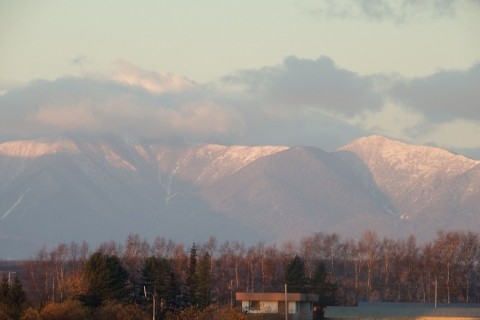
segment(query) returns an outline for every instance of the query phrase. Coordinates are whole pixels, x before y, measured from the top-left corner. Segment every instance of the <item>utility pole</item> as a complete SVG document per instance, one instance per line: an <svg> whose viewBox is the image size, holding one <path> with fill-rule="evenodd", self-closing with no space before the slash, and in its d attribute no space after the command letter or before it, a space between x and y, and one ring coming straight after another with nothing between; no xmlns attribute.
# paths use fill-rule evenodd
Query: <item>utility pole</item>
<svg viewBox="0 0 480 320"><path fill-rule="evenodd" d="M287 286L286 282L284 286L285 290L285 320L288 320L288 306L287 291Z"/></svg>

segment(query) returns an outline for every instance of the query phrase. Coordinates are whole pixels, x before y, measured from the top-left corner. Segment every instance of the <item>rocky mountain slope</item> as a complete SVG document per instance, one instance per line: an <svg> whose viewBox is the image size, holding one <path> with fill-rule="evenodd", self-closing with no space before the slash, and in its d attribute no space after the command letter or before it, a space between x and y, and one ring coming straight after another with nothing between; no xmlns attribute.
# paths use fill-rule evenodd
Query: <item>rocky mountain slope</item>
<svg viewBox="0 0 480 320"><path fill-rule="evenodd" d="M480 162L436 148L410 145L378 136L359 139L334 152L328 153L316 148L269 146L258 147L159 143L114 137L102 138L68 137L0 143L0 258L26 257L42 246L62 242L88 240L93 246L108 240L123 241L129 233L138 233L143 237L152 238L158 235L181 242L202 241L212 235L221 240L229 239L250 242L296 239L313 232L337 232L344 236L358 236L366 229L374 229L380 234L403 237L411 232L421 238L429 238L439 229L473 229L480 224Z"/></svg>

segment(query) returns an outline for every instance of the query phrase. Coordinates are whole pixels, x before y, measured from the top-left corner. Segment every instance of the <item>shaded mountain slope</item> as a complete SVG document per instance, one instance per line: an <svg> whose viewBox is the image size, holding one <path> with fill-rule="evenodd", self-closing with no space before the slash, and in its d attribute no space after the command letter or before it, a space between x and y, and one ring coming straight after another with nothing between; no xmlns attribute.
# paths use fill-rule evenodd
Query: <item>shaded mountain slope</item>
<svg viewBox="0 0 480 320"><path fill-rule="evenodd" d="M284 238L298 239L308 233L322 231L337 231L342 229L342 224L356 216L364 216L366 223L358 226L360 228L368 226L369 217L376 217L380 220L389 214L389 208L385 208L363 185L363 181L340 159L319 149L302 147L295 147L254 161L235 173L226 177L214 186L206 190L205 196L217 211L224 212L249 227L276 238Z"/></svg>

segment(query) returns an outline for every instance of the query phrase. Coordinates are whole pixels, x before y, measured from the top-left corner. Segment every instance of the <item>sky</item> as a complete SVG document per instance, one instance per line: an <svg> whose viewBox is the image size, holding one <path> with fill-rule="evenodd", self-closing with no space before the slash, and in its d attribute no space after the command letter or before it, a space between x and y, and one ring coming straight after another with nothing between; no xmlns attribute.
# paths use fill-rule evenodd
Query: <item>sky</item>
<svg viewBox="0 0 480 320"><path fill-rule="evenodd" d="M64 134L113 134L152 139L178 139L197 142L254 145L309 145L330 151L358 137L379 134L411 143L434 145L480 156L480 0L391 0L315 0L218 1L166 0L123 1L115 0L2 0L0 4L0 139L32 138Z"/></svg>

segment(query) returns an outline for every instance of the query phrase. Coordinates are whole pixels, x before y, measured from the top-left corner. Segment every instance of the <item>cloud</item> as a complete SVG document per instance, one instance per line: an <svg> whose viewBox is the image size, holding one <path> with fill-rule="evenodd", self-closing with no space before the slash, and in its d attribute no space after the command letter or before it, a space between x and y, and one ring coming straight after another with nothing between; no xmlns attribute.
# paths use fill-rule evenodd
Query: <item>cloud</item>
<svg viewBox="0 0 480 320"><path fill-rule="evenodd" d="M327 113L345 115L360 113L364 109L374 110L382 106L370 80L336 67L330 59L307 60L290 57L283 64L258 70L246 70L226 77L217 83L201 85L176 75L145 70L125 61L119 61L112 72L105 76L85 77L66 77L51 81L35 81L24 87L12 90L0 97L0 136L33 137L68 133L109 134L130 135L149 138L168 138L229 144L294 144L324 145L333 148L357 136L360 131Z"/></svg>
<svg viewBox="0 0 480 320"><path fill-rule="evenodd" d="M480 4L477 0L463 1L450 1L440 0L426 1L404 0L395 1L389 0L372 0L368 1L360 0L327 0L325 1L317 1L311 2L306 10L315 16L319 16L340 19L354 18L359 19L367 19L373 21L392 21L396 23L401 23L418 20L432 19L446 17L454 17L461 6L476 5Z"/></svg>
<svg viewBox="0 0 480 320"><path fill-rule="evenodd" d="M178 92L190 89L197 85L192 81L183 77L169 73L156 72L145 70L130 63L124 60L118 60L116 63L116 70L112 75L112 79L118 82L129 85L142 88L153 93Z"/></svg>
<svg viewBox="0 0 480 320"><path fill-rule="evenodd" d="M469 119L470 127L469 132L476 132L480 118L479 112L480 63L464 71L440 71L427 77L407 79L386 75L362 76L339 67L330 58L306 59L288 57L281 64L257 69L244 70L226 76L215 83L199 84L177 75L145 70L125 61L120 61L112 72L102 76L66 77L51 81L41 80L11 90L0 96L0 140L17 137L37 137L64 134L116 134L157 139L169 139L228 144L243 144L312 145L331 150L355 138L370 132L388 133L392 136L438 139L439 144L448 131L448 124ZM477 146L473 141L466 146Z"/></svg>
<svg viewBox="0 0 480 320"><path fill-rule="evenodd" d="M0 78L0 95L4 94L10 91L23 85L23 84L17 81L4 79Z"/></svg>
<svg viewBox="0 0 480 320"><path fill-rule="evenodd" d="M469 69L465 71L440 71L430 76L401 81L393 85L389 92L389 94L394 101L409 109L422 113L428 120L435 122L445 122L460 119L467 119L480 121L480 63L477 63Z"/></svg>
<svg viewBox="0 0 480 320"><path fill-rule="evenodd" d="M302 59L292 56L284 60L282 65L255 70L246 70L226 77L222 80L228 84L240 87L254 95L263 102L277 107L281 106L295 110L303 108L313 108L337 115L350 116L361 113L366 110L379 110L382 105L382 96L376 91L372 80L367 77L363 77L344 69L338 68L330 58L322 57L316 60Z"/></svg>
<svg viewBox="0 0 480 320"><path fill-rule="evenodd" d="M87 65L91 63L92 62L90 59L90 58L83 54L78 54L77 56L73 57L70 61L70 65L79 67Z"/></svg>
<svg viewBox="0 0 480 320"><path fill-rule="evenodd" d="M9 136L13 135L23 137L53 135L67 133L111 134L126 134L149 138L178 137L194 140L202 140L214 135L228 134L236 130L242 130L242 119L236 111L223 108L208 100L208 94L199 91L178 93L174 92L153 93L138 87L124 84L111 79L95 79L80 77L66 77L51 81L36 81L25 87L13 90L0 97L0 135Z"/></svg>

